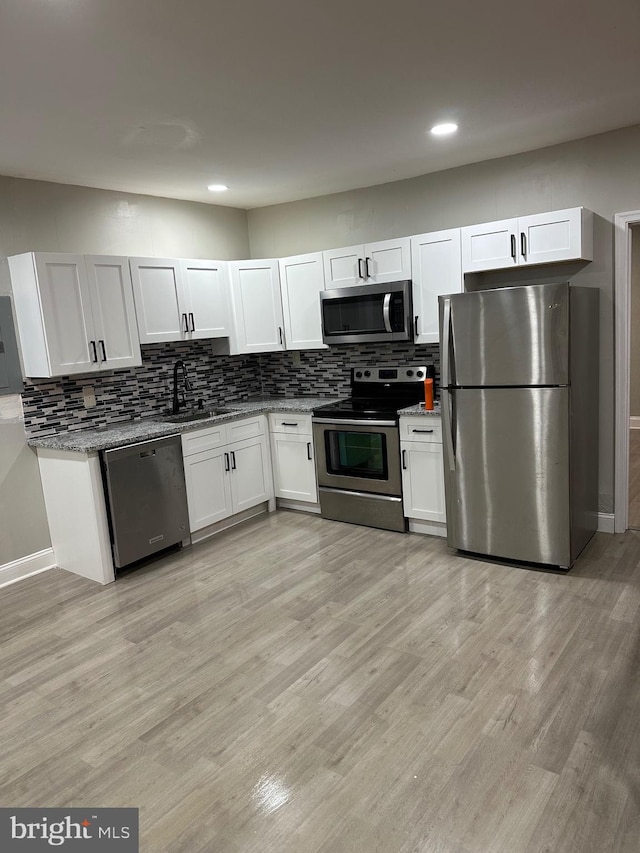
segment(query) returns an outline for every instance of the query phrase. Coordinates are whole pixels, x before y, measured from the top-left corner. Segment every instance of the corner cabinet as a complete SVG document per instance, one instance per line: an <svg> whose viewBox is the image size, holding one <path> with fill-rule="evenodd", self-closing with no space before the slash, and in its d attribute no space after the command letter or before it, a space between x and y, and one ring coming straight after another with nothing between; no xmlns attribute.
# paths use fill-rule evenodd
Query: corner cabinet
<svg viewBox="0 0 640 853"><path fill-rule="evenodd" d="M323 261L322 253L312 253L279 259L280 283L286 345L287 350L301 350L327 348L322 339L320 294L325 288Z"/></svg>
<svg viewBox="0 0 640 853"><path fill-rule="evenodd" d="M323 256L326 289L331 289L363 284L385 283L411 279L410 238L407 237L324 251Z"/></svg>
<svg viewBox="0 0 640 853"><path fill-rule="evenodd" d="M141 360L132 287L127 258L108 256L89 256L53 253L29 253L8 258L8 263L25 375L32 377L50 377L81 374L140 366Z"/></svg>
<svg viewBox="0 0 640 853"><path fill-rule="evenodd" d="M418 344L439 343L439 316L438 295L462 292L464 288L462 269L460 228L428 233L411 237L411 251L413 280L414 342Z"/></svg>
<svg viewBox="0 0 640 853"><path fill-rule="evenodd" d="M400 442L402 466L403 498L404 515L409 519L409 529L418 532L446 536L446 517L444 483L444 469L441 420L439 416L418 415L414 417L400 417Z"/></svg>
<svg viewBox="0 0 640 853"><path fill-rule="evenodd" d="M230 353L256 353L274 351L281 351L285 350L284 323L280 293L279 264L277 259L234 261L229 262L231 305L233 324Z"/></svg>
<svg viewBox="0 0 640 853"><path fill-rule="evenodd" d="M230 333L228 303L228 277L227 262L220 261L150 258L130 258L130 264L135 300L139 334L141 343L169 342L228 337Z"/></svg>
<svg viewBox="0 0 640 853"><path fill-rule="evenodd" d="M593 257L593 213L585 208L579 207L470 226L462 228L462 251L463 269L465 273L579 260L591 261Z"/></svg>
<svg viewBox="0 0 640 853"><path fill-rule="evenodd" d="M275 494L283 506L291 506L293 502L317 504L318 498L311 415L282 412L269 414L269 423Z"/></svg>
<svg viewBox="0 0 640 853"><path fill-rule="evenodd" d="M191 533L197 532L237 514L253 508L273 498L271 468L265 416L261 415L182 434L182 441L187 498Z"/></svg>

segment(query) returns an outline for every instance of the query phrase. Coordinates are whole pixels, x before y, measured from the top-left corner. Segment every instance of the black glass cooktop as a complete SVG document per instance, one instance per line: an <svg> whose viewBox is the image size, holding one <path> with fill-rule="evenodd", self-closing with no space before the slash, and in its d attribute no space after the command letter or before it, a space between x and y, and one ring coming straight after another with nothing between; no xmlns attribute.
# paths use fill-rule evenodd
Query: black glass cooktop
<svg viewBox="0 0 640 853"><path fill-rule="evenodd" d="M417 402L413 399L406 399L383 400L372 398L347 398L312 410L315 417L326 417L360 419L374 419L396 420L398 410Z"/></svg>

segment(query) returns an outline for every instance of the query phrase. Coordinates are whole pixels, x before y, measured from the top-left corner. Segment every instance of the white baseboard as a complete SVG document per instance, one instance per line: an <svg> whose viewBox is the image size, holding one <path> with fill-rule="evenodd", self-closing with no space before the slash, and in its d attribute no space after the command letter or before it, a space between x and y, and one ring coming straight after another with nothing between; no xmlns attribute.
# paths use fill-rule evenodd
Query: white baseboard
<svg viewBox="0 0 640 853"><path fill-rule="evenodd" d="M441 523L409 518L409 531L412 532L429 535L433 535L443 537L447 537L447 531L446 524Z"/></svg>
<svg viewBox="0 0 640 853"><path fill-rule="evenodd" d="M53 549L49 548L0 566L0 588L7 585L55 567L55 559Z"/></svg>
<svg viewBox="0 0 640 853"><path fill-rule="evenodd" d="M598 513L597 532L614 533L615 531L615 524L614 526L615 517L613 513Z"/></svg>
<svg viewBox="0 0 640 853"><path fill-rule="evenodd" d="M320 503L312 503L287 499L283 499L277 498L277 509L287 509L317 514L321 512Z"/></svg>
<svg viewBox="0 0 640 853"><path fill-rule="evenodd" d="M640 429L640 417L638 416L631 416L629 420L629 425L630 429Z"/></svg>
<svg viewBox="0 0 640 853"><path fill-rule="evenodd" d="M264 502L256 506L196 531L191 534L191 544L197 544L221 532L237 525L257 515L265 513L268 507L268 502Z"/></svg>

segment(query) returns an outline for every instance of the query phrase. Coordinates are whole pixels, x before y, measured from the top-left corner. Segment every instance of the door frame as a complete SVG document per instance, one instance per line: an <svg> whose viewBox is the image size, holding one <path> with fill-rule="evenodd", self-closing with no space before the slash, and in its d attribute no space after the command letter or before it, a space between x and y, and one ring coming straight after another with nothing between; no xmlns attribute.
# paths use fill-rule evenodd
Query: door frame
<svg viewBox="0 0 640 853"><path fill-rule="evenodd" d="M630 390L631 288L631 262L632 242L631 225L640 224L640 210L617 213L614 217L614 267L615 273L614 286L615 340L615 462L614 509L614 532L621 533L626 531L628 524Z"/></svg>

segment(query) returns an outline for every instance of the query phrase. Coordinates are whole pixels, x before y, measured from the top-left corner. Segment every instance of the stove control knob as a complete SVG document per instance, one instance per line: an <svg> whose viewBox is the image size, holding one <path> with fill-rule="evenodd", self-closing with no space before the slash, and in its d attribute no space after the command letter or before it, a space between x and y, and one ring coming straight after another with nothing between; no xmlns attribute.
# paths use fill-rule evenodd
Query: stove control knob
<svg viewBox="0 0 640 853"><path fill-rule="evenodd" d="M418 378L422 378L424 374L423 371L417 371L416 375Z"/></svg>
<svg viewBox="0 0 640 853"><path fill-rule="evenodd" d="M361 378L362 376L362 372L357 370L355 374L356 378Z"/></svg>
<svg viewBox="0 0 640 853"><path fill-rule="evenodd" d="M408 370L407 369L406 374L408 377L412 377L413 376L413 372L412 370Z"/></svg>
<svg viewBox="0 0 640 853"><path fill-rule="evenodd" d="M364 372L364 376L366 377L370 377L371 376L371 372L369 370L365 370Z"/></svg>

